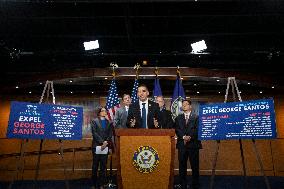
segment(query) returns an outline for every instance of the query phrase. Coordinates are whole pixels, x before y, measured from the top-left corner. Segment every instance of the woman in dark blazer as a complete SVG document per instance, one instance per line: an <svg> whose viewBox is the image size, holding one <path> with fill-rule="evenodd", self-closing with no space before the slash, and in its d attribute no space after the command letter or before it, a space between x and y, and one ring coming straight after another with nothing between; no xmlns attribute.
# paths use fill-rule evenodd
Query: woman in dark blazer
<svg viewBox="0 0 284 189"><path fill-rule="evenodd" d="M98 109L97 118L96 118L91 122L91 126L93 138L92 150L93 158L92 174L94 187L96 188L103 189L107 181L106 178L106 168L108 156L108 152L107 148L111 147L110 146L113 132L112 131L112 124L107 118L107 113L106 108L102 107ZM99 176L99 178L97 174L99 165L100 165L100 169Z"/></svg>

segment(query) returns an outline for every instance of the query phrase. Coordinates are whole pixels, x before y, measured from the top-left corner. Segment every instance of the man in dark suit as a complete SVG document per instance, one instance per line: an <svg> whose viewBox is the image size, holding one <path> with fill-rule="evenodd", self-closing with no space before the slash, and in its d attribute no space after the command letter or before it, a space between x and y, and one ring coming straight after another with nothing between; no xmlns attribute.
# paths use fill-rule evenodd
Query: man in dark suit
<svg viewBox="0 0 284 189"><path fill-rule="evenodd" d="M159 115L161 128L165 129L169 129L173 128L174 124L172 117L172 115L171 111L167 110L166 109L164 100L163 96L157 96L155 102L156 100L156 104L157 102L159 106Z"/></svg>
<svg viewBox="0 0 284 189"><path fill-rule="evenodd" d="M187 160L189 159L192 171L192 189L199 189L199 149L202 149L201 141L198 140L198 116L193 114L192 111L191 101L187 100L183 100L182 104L183 114L177 116L175 120L175 124L176 134L178 138L177 140L177 144L179 164L179 171L180 183L183 189L187 189L187 183L186 179L187 173Z"/></svg>
<svg viewBox="0 0 284 189"><path fill-rule="evenodd" d="M127 128L126 125L128 114L129 106L131 103L131 98L129 94L123 94L122 101L122 105L123 103L122 107L118 108L116 111L114 119L115 128Z"/></svg>
<svg viewBox="0 0 284 189"><path fill-rule="evenodd" d="M148 99L149 93L148 88L144 85L139 85L137 94L139 99L137 102L130 105L128 114L127 123L127 127L132 128L142 128L149 129L160 128L158 115L159 107L157 103L153 102Z"/></svg>

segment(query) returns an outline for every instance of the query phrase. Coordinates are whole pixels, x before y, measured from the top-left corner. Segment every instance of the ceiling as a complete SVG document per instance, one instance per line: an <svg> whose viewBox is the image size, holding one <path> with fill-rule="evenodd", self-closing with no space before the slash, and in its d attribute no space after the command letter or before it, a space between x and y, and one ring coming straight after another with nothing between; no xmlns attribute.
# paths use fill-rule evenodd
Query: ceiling
<svg viewBox="0 0 284 189"><path fill-rule="evenodd" d="M194 87L201 86L192 92L199 91L204 94L215 93L226 90L226 79L222 78L221 83L216 81L219 72L234 72L245 76L250 74L261 76L269 81L271 85L264 85L258 80L247 81L245 77L239 83L246 92L254 93L261 90L271 91L272 84L278 88L278 92L283 90L284 72L282 68L284 47L284 2L275 0L259 1L230 1L206 0L190 1L182 0L172 1L160 0L81 1L79 0L52 1L0 1L0 51L1 73L0 90L2 94L9 94L26 93L31 91L41 93L42 86L39 82L44 82L46 78L54 81L59 93L63 93L67 91L77 91L81 94L96 90L101 95L106 95L110 82L104 76L111 76L111 69L107 69L107 73L95 72L86 74L87 71L97 68L103 69L109 67L111 63L116 63L120 67L129 67L129 71L117 76L119 89L131 90L135 73L131 67L140 62L142 68L162 68L179 66L185 68L184 75L188 73L187 69L203 69L208 74L198 75L190 74L184 79L184 83L190 92ZM170 94L174 85L175 73L161 78L161 84L166 94ZM208 48L202 54L193 54L190 44L205 39ZM96 50L84 51L83 41L99 40L100 48ZM147 74L140 78L152 86L153 76ZM16 90L15 85L23 86ZM148 63L143 66L143 61ZM248 86L248 82L253 83Z"/></svg>

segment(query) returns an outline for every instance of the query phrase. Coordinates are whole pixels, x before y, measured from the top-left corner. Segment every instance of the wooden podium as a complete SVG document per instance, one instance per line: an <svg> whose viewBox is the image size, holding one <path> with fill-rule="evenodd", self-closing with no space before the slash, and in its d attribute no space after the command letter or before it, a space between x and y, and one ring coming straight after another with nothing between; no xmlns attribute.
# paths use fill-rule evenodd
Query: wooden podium
<svg viewBox="0 0 284 189"><path fill-rule="evenodd" d="M175 133L175 129L116 129L115 131L117 138L117 158L118 172L117 176L119 189L144 189L148 188L163 189L173 189L174 166L175 146L175 138L174 140ZM156 168L151 172L147 173L143 173L138 170L134 165L134 155L141 146L149 146L154 149L155 149L159 157L159 160Z"/></svg>

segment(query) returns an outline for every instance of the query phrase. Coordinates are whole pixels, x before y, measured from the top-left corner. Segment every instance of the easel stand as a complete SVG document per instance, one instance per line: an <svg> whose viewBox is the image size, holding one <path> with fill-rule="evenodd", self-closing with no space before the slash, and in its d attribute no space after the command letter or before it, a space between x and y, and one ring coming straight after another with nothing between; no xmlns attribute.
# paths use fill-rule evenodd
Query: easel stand
<svg viewBox="0 0 284 189"><path fill-rule="evenodd" d="M28 139L22 139L21 144L20 153L20 157L16 168L16 172L15 177L11 182L8 187L8 189L12 189L13 184L16 179L18 180L19 176L19 172L20 172L22 176L22 180L23 180L25 161L25 153L26 147L28 143ZM44 90L43 90L41 98L39 104L41 104L46 93L46 102L48 103L50 92L52 95L52 103L55 104L55 98L54 94L53 81L49 81L47 80L45 84ZM39 174L41 157L42 153L42 149L44 140L42 139L41 139L36 166L33 188L34 189L36 188L38 178ZM64 159L63 149L63 145L62 140L59 140L60 146L60 150L61 160L64 170L64 175L65 185L66 189L69 189L69 183L67 179L66 172L66 167Z"/></svg>
<svg viewBox="0 0 284 189"><path fill-rule="evenodd" d="M236 101L236 96L235 91L237 92L238 98L241 103L242 101L237 85L235 78L236 77L228 77L228 81L227 86L224 103L226 103L230 86L231 84L233 96L234 101ZM267 177L265 174L262 161L261 160L260 156L255 143L255 139L252 139L252 143L255 155L256 155L258 164L260 168L261 173L264 178L264 179L267 189L269 189L271 188ZM210 180L210 189L213 189L214 185L214 181L216 169L216 167L218 155L220 143L220 140L217 140L216 148L215 153L214 159L212 165L212 174ZM248 188L247 183L247 176L245 163L243 149L242 141L243 140L239 139L240 151L241 153L242 165L244 180L244 189L246 189Z"/></svg>

